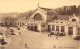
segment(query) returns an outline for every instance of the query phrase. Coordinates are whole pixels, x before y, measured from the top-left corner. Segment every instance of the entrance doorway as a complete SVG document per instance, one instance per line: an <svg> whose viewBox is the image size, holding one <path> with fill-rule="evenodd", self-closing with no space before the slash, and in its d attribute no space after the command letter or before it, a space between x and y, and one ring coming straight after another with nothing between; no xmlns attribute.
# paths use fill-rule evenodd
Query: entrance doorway
<svg viewBox="0 0 80 49"><path fill-rule="evenodd" d="M49 24L48 26L48 31L50 32L51 31L50 26Z"/></svg>
<svg viewBox="0 0 80 49"><path fill-rule="evenodd" d="M30 30L33 31L33 26L31 26Z"/></svg>
<svg viewBox="0 0 80 49"><path fill-rule="evenodd" d="M27 26L27 30L28 29L32 31L37 31L37 26Z"/></svg>
<svg viewBox="0 0 80 49"><path fill-rule="evenodd" d="M33 31L37 31L37 26L34 26Z"/></svg>
<svg viewBox="0 0 80 49"><path fill-rule="evenodd" d="M68 35L71 35L69 36L73 35L73 27L68 27Z"/></svg>

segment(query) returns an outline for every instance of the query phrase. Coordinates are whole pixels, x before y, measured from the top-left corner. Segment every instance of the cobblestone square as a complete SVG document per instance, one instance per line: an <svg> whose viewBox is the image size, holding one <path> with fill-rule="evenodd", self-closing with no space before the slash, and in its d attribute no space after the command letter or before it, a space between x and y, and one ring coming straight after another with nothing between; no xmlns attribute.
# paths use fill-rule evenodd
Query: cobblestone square
<svg viewBox="0 0 80 49"><path fill-rule="evenodd" d="M5 47L6 49L79 49L80 47L79 47L80 41L76 40L73 39L73 37L70 36L60 36L60 37L58 37L58 39L56 39L56 36L53 35L51 37L48 37L48 34L47 33L44 33L43 34L40 32L29 31L26 29L25 30L17 30L16 28L14 28L15 29L15 33L21 32L21 34L20 35L14 35L10 37L10 40L7 40L7 41L10 41L10 43L7 46L5 45ZM27 46L28 48L25 48L25 44L27 44ZM10 40L11 40L11 41Z"/></svg>

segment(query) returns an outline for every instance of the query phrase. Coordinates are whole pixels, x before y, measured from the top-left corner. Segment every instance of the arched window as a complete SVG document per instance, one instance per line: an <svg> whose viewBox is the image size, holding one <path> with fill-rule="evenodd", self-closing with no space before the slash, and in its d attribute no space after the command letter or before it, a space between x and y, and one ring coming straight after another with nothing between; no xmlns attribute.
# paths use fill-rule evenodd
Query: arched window
<svg viewBox="0 0 80 49"><path fill-rule="evenodd" d="M76 20L77 19L73 19L71 20L75 22Z"/></svg>
<svg viewBox="0 0 80 49"><path fill-rule="evenodd" d="M33 19L38 20L43 20L42 15L38 13L36 14L35 14Z"/></svg>

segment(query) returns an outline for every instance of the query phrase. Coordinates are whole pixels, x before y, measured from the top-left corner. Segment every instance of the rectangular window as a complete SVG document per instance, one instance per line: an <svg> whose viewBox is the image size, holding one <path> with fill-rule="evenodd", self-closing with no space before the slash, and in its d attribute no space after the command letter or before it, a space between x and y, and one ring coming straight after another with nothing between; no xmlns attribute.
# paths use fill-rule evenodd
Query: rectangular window
<svg viewBox="0 0 80 49"><path fill-rule="evenodd" d="M61 26L61 32L64 32L65 28L64 26Z"/></svg>
<svg viewBox="0 0 80 49"><path fill-rule="evenodd" d="M80 35L80 28L78 28L78 31L77 35Z"/></svg>
<svg viewBox="0 0 80 49"><path fill-rule="evenodd" d="M55 27L56 26L52 25L52 31L55 31Z"/></svg>
<svg viewBox="0 0 80 49"><path fill-rule="evenodd" d="M59 31L59 26L56 26L56 31Z"/></svg>

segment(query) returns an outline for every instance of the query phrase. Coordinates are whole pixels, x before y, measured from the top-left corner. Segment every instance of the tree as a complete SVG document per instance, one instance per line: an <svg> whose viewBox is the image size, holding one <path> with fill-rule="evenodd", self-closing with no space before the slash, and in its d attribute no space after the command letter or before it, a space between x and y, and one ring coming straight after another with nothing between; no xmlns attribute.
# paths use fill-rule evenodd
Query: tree
<svg viewBox="0 0 80 49"><path fill-rule="evenodd" d="M3 26L7 26L5 27L10 26L14 26L13 23L15 22L15 18L9 16L7 17L3 17L2 20L3 18L3 22L5 25Z"/></svg>

